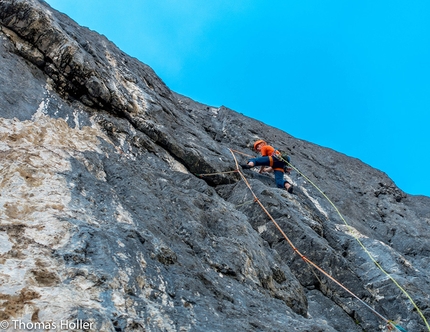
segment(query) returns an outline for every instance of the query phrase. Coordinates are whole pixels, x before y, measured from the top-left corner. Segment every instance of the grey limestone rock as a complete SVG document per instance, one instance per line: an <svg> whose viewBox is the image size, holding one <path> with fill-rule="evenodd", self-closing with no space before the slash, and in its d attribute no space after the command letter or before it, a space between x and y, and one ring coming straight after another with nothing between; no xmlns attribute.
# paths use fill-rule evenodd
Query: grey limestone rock
<svg viewBox="0 0 430 332"><path fill-rule="evenodd" d="M275 187L272 176L248 170L244 172L256 195L301 253L325 270L377 312L414 332L427 331L423 320L408 299L369 258L356 238L362 243L378 262L410 295L426 318L430 319L430 278L428 272L430 248L430 198L405 194L383 173L353 158L293 137L286 133L225 108L203 105L170 90L150 67L125 54L103 36L80 26L40 0L1 0L0 8L0 320L42 324L81 320L97 331L385 331L385 322L322 274L309 266L291 247L259 206L237 172L204 177L198 175L236 170L230 148L253 156L252 142L261 137L288 151L294 164L302 173L294 171L287 177L296 187L293 195ZM349 226L345 224L332 206L308 180L317 184L341 212ZM237 154L241 163L247 157Z"/></svg>

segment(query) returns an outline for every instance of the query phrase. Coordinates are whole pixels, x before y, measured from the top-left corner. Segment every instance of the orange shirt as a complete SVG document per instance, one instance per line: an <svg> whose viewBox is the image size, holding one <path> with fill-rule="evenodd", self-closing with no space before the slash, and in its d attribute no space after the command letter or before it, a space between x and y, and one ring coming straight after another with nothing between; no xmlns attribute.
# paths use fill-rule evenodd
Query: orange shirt
<svg viewBox="0 0 430 332"><path fill-rule="evenodd" d="M272 156L272 154L273 154L275 150L272 146L266 145L261 148L260 152L262 156Z"/></svg>

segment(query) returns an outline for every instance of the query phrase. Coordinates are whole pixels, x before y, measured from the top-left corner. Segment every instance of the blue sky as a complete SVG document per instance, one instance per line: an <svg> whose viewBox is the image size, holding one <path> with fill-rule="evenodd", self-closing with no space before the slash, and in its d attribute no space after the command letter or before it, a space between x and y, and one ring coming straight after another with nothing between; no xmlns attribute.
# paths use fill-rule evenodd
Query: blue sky
<svg viewBox="0 0 430 332"><path fill-rule="evenodd" d="M68 15L80 24L103 34L125 52L149 65L172 90L211 106L224 106L281 129L296 137L345 153L387 173L402 190L410 194L430 196L430 182L427 170L430 163L429 147L430 99L430 4L428 0L406 1L285 0L275 1L249 0L159 0L155 1L143 0L47 0L51 6Z"/></svg>

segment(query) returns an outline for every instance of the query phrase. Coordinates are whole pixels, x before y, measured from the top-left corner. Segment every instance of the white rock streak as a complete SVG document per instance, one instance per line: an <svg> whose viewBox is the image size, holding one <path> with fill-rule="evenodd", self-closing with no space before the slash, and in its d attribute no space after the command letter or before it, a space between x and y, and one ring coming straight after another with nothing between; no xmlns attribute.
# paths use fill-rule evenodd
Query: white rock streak
<svg viewBox="0 0 430 332"><path fill-rule="evenodd" d="M91 282L84 277L69 284L61 284L61 280L67 278L69 272L65 266L52 256L52 250L60 248L69 241L71 225L65 220L74 214L70 209L71 196L69 185L61 174L71 170L71 166L69 160L71 156L76 156L85 151L95 151L101 153L98 147L99 139L103 134L95 128L87 127L71 129L64 119L54 119L44 115L50 99L45 99L40 104L31 122L0 118L0 225L3 231L0 232L0 293L2 302L11 319L28 319L35 315L41 320L56 320L65 319L64 315L72 312L72 308L83 303L89 307L100 308L97 291L82 291L91 287Z"/></svg>

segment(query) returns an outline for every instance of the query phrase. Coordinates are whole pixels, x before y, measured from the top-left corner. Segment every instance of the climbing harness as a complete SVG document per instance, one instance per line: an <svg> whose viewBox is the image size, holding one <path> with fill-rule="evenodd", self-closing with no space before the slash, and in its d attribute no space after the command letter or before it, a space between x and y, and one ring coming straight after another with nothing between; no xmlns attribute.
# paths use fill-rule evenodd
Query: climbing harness
<svg viewBox="0 0 430 332"><path fill-rule="evenodd" d="M237 172L251 192L254 198L253 202L246 202L239 205L237 207L257 202L262 209L268 216L269 218L296 254L310 266L316 269L356 299L386 323L389 330L395 329L401 332L406 332L408 331L393 321L388 319L374 309L338 281L327 272L310 260L299 251L274 219L255 194L245 176L239 168L239 165L235 153L253 158L253 156L244 153L230 148L229 150L233 157L237 168L233 171L197 175L201 177L205 176ZM421 311L408 293L389 273L385 271L355 234L351 232L362 248L367 254L375 265L403 292L412 304L423 320L429 331L430 331L430 327L426 319ZM350 230L352 229L333 202L329 198L320 188L294 166L282 155L277 157L291 168L297 172L313 186L319 191L335 210L341 219Z"/></svg>

